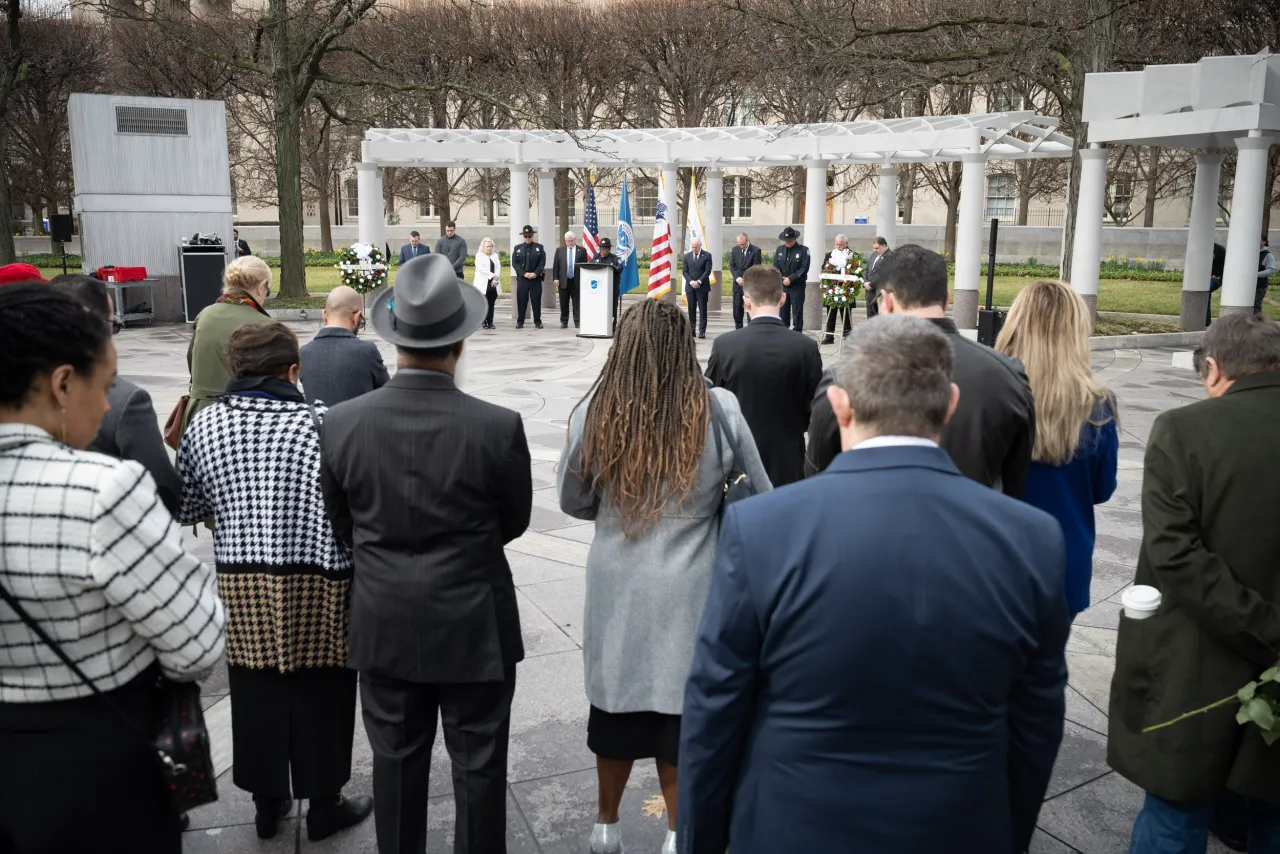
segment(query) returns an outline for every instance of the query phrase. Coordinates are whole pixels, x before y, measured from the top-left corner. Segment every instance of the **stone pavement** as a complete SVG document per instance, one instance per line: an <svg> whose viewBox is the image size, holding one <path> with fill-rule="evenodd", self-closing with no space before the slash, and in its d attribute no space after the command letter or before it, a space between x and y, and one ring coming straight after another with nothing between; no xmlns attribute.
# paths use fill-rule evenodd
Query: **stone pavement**
<svg viewBox="0 0 1280 854"><path fill-rule="evenodd" d="M609 341L580 339L551 321L544 330L517 330L505 318L498 330L479 333L468 342L460 383L467 391L522 413L533 459L534 505L530 531L508 548L518 594L528 658L520 666L513 710L508 803L508 839L511 852L584 853L595 813L594 759L584 744L587 714L580 643L585 586L584 567L594 528L559 512L553 476L570 411L595 379L607 353ZM1157 413L1204 396L1192 373L1171 368L1172 350L1095 352L1094 368L1119 398L1122 411L1119 486L1113 499L1097 511L1098 536L1091 607L1077 618L1068 649L1070 669L1066 733L1032 850L1040 854L1124 852L1142 794L1105 765L1106 708L1116 640L1120 592L1131 582L1140 540L1140 491L1145 440ZM252 802L231 780L230 700L222 667L204 685L205 704L220 777L220 802L194 811L184 847L188 852L375 852L373 821L318 844L308 843L301 819L283 825L277 839L260 843L254 832ZM162 419L186 388L186 326L129 329L119 335L120 373L150 390ZM621 808L624 836L631 854L659 851L666 823L644 807L660 793L652 763L638 763ZM452 851L453 808L449 767L438 737L432 773L429 852ZM371 792L371 754L358 717L353 774L347 793ZM711 321L708 339L697 344L704 361L714 336L732 327L729 311ZM192 545L211 561L211 539L204 532ZM304 343L316 324L294 324ZM389 366L395 353L383 344ZM835 347L822 348L829 359Z"/></svg>

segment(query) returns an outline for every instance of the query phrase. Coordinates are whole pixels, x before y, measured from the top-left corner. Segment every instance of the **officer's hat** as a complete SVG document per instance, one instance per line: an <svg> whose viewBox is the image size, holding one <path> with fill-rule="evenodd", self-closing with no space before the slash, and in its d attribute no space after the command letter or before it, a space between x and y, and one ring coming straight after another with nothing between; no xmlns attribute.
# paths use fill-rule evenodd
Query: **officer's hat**
<svg viewBox="0 0 1280 854"><path fill-rule="evenodd" d="M522 230L522 235L527 236L531 236L535 234L535 229L530 225L525 225Z"/></svg>
<svg viewBox="0 0 1280 854"><path fill-rule="evenodd" d="M784 241L791 240L797 240L800 235L792 226L787 226L779 235L779 239Z"/></svg>
<svg viewBox="0 0 1280 854"><path fill-rule="evenodd" d="M599 244L601 249L612 249L612 242L608 237L604 237L600 239Z"/></svg>

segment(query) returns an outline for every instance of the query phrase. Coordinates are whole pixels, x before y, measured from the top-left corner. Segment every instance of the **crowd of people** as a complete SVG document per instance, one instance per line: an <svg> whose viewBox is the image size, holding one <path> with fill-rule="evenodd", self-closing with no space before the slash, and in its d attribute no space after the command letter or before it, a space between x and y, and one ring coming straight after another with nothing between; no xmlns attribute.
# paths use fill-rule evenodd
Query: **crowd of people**
<svg viewBox="0 0 1280 854"><path fill-rule="evenodd" d="M873 318L856 326L830 369L799 327L808 250L784 234L782 261L766 267L743 234L731 256L736 315L752 319L715 340L704 372L695 350L704 304L642 300L625 311L601 373L572 413L556 471L561 510L596 525L587 561L583 637L587 746L596 757L599 808L586 846L595 854L623 852L618 811L635 762L653 759L668 814L663 854L800 851L1027 852L1064 731L1067 641L1074 617L1090 605L1096 508L1117 488L1120 402L1090 371L1086 304L1063 282L1037 281L1018 294L994 349L963 337L949 318L946 259L914 245L877 249ZM271 282L267 265L249 254L228 265L222 297L197 318L188 353L191 393L175 415L176 467L169 461L147 392L116 376L109 301L101 282L83 276L0 288L0 614L0 852L180 851L183 824L143 733L156 726L156 680L199 681L224 657L231 687L233 783L253 796L257 836L271 839L296 798L308 801L307 838L321 840L372 817L381 854L423 854L437 719L453 769L456 852L505 852L511 706L524 649L516 593L504 547L529 528L533 495L531 456L519 414L463 393L454 380L467 337L491 324L500 266L487 240L470 283L447 251L414 251L370 307L346 287L329 294L322 329L307 345L262 310ZM1233 692L1280 659L1280 532L1267 518L1280 499L1280 325L1238 313L1213 324L1194 355L1208 397L1158 417L1145 459L1138 582L1159 592L1147 619L1120 616L1107 761L1147 793L1133 832L1132 853L1201 852L1227 798L1242 809L1236 831L1254 853L1280 852L1280 756L1228 709L1147 732ZM373 794L349 792L357 695L373 757ZM516 288L537 307L544 252L526 228ZM566 327L581 250L569 245L552 260ZM214 567L191 555L179 532L184 523L213 528ZM361 332L368 324L397 352L394 377ZM695 256L690 289L705 284Z"/></svg>

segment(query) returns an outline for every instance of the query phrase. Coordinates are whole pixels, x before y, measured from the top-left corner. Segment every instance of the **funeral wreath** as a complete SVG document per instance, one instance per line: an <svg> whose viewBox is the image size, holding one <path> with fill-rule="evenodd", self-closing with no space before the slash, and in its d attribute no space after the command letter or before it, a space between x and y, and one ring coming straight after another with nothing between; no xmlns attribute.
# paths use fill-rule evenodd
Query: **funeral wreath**
<svg viewBox="0 0 1280 854"><path fill-rule="evenodd" d="M339 255L339 262L335 267L339 270L342 283L354 289L359 293L364 294L387 284L387 264L382 252L370 244L357 243L342 249Z"/></svg>

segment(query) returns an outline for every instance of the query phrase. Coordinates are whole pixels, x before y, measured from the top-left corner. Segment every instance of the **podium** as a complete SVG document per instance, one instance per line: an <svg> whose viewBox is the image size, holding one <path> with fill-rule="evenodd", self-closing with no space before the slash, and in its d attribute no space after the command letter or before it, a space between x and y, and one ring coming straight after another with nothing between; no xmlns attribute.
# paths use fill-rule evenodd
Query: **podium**
<svg viewBox="0 0 1280 854"><path fill-rule="evenodd" d="M226 249L223 245L184 244L178 247L180 255L180 272L185 321L192 324L202 309L214 303L221 296L225 269L228 263Z"/></svg>
<svg viewBox="0 0 1280 854"><path fill-rule="evenodd" d="M613 307L616 296L616 283L614 279L614 270L611 264L596 262L578 264L580 287L580 329L578 337L591 338L612 338L614 331Z"/></svg>

